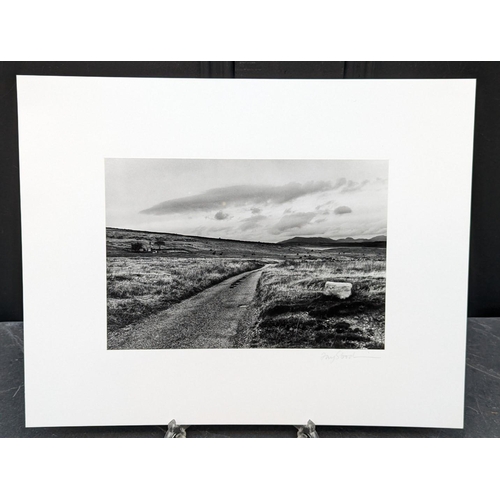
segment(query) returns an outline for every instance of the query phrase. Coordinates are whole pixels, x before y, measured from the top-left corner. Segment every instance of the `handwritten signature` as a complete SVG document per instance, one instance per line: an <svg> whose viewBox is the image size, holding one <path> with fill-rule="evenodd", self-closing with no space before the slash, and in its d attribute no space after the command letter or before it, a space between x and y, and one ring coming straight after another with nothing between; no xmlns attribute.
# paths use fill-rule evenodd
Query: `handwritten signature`
<svg viewBox="0 0 500 500"><path fill-rule="evenodd" d="M377 356L360 355L356 353L344 353L326 354L326 353L321 355L321 361L333 362L341 360L359 359L363 358L376 359L381 359Z"/></svg>

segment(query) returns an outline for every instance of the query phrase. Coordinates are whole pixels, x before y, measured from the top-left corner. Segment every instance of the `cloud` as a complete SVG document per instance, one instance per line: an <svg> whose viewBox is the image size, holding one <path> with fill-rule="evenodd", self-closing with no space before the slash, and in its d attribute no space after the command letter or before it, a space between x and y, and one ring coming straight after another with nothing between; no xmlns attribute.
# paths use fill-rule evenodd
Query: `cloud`
<svg viewBox="0 0 500 500"><path fill-rule="evenodd" d="M205 228L204 229L205 234L209 235L215 233L220 233L229 234L232 230L232 228L225 226L219 227L209 226Z"/></svg>
<svg viewBox="0 0 500 500"><path fill-rule="evenodd" d="M345 185L347 182L346 178L339 178L335 184L332 188L334 190L339 188ZM349 182L351 182L350 180Z"/></svg>
<svg viewBox="0 0 500 500"><path fill-rule="evenodd" d="M243 231L247 231L255 228L259 226L260 226L260 222L266 219L267 219L267 217L263 215L256 215L242 220L243 224L238 228Z"/></svg>
<svg viewBox="0 0 500 500"><path fill-rule="evenodd" d="M194 211L218 209L229 206L242 206L249 203L282 204L310 194L333 190L331 183L326 181L316 181L318 182L290 183L280 186L244 185L231 186L220 188L214 188L197 195L168 200L141 211L142 214L162 215L176 213L184 213Z"/></svg>
<svg viewBox="0 0 500 500"><path fill-rule="evenodd" d="M319 210L323 209L327 210L324 208L334 203L334 200L330 200L330 201L324 203L316 206L315 209L319 211Z"/></svg>
<svg viewBox="0 0 500 500"><path fill-rule="evenodd" d="M341 191L343 193L358 191L362 189L365 185L369 183L369 181L365 180L359 183L351 180L349 180L345 186Z"/></svg>
<svg viewBox="0 0 500 500"><path fill-rule="evenodd" d="M254 208L251 209L251 213L254 214L260 214L262 210L259 208L254 207Z"/></svg>
<svg viewBox="0 0 500 500"><path fill-rule="evenodd" d="M351 213L352 213L352 209L350 207L346 206L341 206L337 208L334 211L335 214L340 215Z"/></svg>
<svg viewBox="0 0 500 500"><path fill-rule="evenodd" d="M215 214L214 218L217 220L224 220L228 218L229 218L229 214L225 213L221 211L219 211Z"/></svg>
<svg viewBox="0 0 500 500"><path fill-rule="evenodd" d="M289 215L283 216L278 223L273 226L269 231L273 234L279 234L283 232L287 231L291 229L299 229L306 225L315 217L316 213L314 212L302 212L300 213L296 213Z"/></svg>

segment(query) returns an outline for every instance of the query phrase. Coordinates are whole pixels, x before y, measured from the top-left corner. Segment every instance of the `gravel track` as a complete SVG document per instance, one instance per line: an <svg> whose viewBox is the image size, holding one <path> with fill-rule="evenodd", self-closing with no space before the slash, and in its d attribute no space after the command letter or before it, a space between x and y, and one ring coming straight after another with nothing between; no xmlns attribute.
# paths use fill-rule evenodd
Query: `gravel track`
<svg viewBox="0 0 500 500"><path fill-rule="evenodd" d="M253 299L258 281L264 269L268 266L259 269L245 272L230 278L201 292L194 296L179 303L166 310L149 317L133 325L129 325L113 333L108 340L108 349L168 349L189 348L196 349L219 348L234 348L233 340L238 328L238 324L245 316L245 310Z"/></svg>

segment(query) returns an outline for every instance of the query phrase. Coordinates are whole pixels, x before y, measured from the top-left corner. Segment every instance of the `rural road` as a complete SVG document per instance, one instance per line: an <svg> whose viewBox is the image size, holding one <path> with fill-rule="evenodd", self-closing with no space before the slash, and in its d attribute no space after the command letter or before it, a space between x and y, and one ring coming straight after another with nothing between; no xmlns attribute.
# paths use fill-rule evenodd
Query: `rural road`
<svg viewBox="0 0 500 500"><path fill-rule="evenodd" d="M115 332L113 341L109 345L110 349L153 349L186 348L200 349L213 348L233 348L233 338L237 332L238 323L245 317L246 308L253 299L258 281L264 269L270 264L259 269L245 272L230 278L201 292L194 296L179 303L136 324L127 326Z"/></svg>

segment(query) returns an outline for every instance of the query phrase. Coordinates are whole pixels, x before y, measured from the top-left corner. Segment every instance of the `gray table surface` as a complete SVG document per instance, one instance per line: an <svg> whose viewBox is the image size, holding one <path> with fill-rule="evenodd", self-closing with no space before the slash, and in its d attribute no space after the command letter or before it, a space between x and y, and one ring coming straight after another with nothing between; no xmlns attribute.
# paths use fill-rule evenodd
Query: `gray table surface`
<svg viewBox="0 0 500 500"><path fill-rule="evenodd" d="M463 430L449 429L350 427L318 426L317 430L321 438L334 437L500 437L500 318L471 318L468 322L465 409L465 425ZM0 323L0 437L125 437L164 438L166 426L33 428L24 428L24 375L23 334L22 323ZM191 426L187 431L188 438L232 438L236 437L285 438L295 438L297 430L291 426L222 426Z"/></svg>

